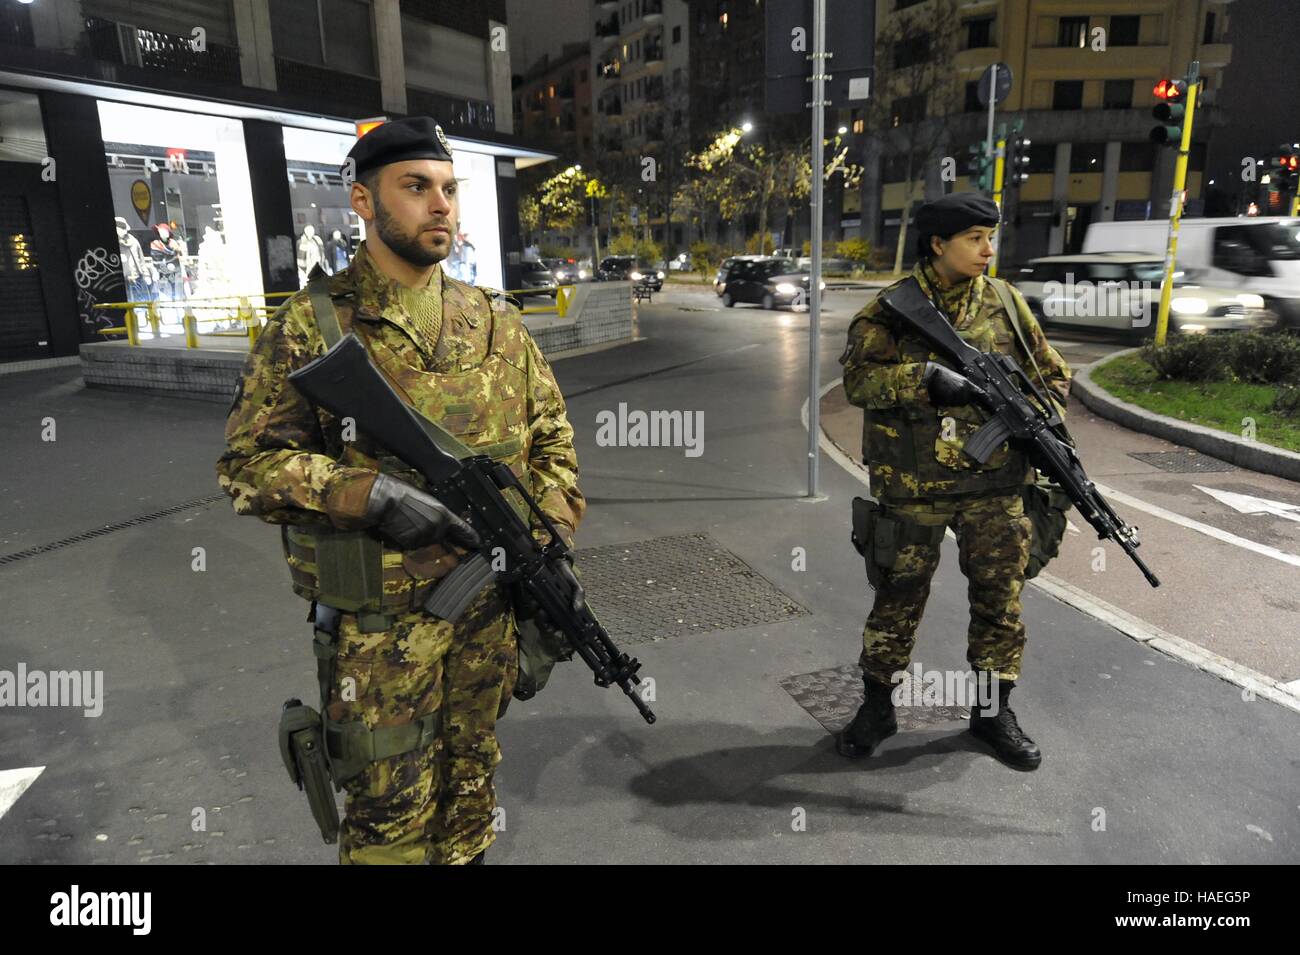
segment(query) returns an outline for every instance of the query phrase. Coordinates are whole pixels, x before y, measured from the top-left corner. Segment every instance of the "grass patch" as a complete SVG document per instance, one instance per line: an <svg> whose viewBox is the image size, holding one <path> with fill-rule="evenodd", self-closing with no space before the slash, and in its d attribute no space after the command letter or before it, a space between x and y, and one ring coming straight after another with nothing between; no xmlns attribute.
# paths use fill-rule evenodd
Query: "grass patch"
<svg viewBox="0 0 1300 955"><path fill-rule="evenodd" d="M1116 397L1153 412L1240 436L1243 432L1243 419L1249 417L1255 420L1255 439L1260 442L1300 453L1300 420L1290 419L1269 410L1278 392L1277 386L1222 380L1195 383L1157 379L1156 371L1135 354L1112 360L1092 372L1092 380Z"/></svg>

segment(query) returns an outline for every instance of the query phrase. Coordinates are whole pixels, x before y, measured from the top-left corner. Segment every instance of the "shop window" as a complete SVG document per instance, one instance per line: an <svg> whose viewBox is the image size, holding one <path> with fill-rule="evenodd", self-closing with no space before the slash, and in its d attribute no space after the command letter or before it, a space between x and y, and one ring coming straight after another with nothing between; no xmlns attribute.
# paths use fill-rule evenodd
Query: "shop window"
<svg viewBox="0 0 1300 955"><path fill-rule="evenodd" d="M1056 152L1056 143L1045 143L1031 142L1028 154L1030 162L1026 165L1026 171L1031 174L1050 174L1055 172Z"/></svg>
<svg viewBox="0 0 1300 955"><path fill-rule="evenodd" d="M1121 144L1120 161L1120 172L1151 172L1154 168L1156 155L1158 147L1153 143L1149 142L1125 142Z"/></svg>
<svg viewBox="0 0 1300 955"><path fill-rule="evenodd" d="M156 302L163 334L180 334L184 306L190 304L200 321L200 332L220 330L222 323L234 324L231 295L259 296L263 290L259 237L257 231L241 120L101 101L99 111L123 274L131 300Z"/></svg>

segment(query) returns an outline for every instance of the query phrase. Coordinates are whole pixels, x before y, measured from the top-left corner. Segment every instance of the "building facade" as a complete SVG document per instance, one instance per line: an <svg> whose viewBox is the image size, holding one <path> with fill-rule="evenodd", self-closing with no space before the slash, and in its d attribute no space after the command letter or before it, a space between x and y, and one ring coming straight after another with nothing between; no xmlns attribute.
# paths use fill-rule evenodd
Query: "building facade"
<svg viewBox="0 0 1300 955"><path fill-rule="evenodd" d="M592 148L593 128L592 70L589 43L565 44L562 54L554 60L546 54L519 78L514 90L515 130L525 139L565 156L580 155Z"/></svg>
<svg viewBox="0 0 1300 955"><path fill-rule="evenodd" d="M984 141L988 114L975 95L978 78L991 63L1009 64L1014 80L1007 99L995 110L996 123L1020 123L1031 142L1028 182L1008 197L1005 261L1022 261L1032 256L1077 251L1089 222L1167 217L1176 151L1150 142L1155 85L1163 78L1180 78L1195 59L1208 96L1197 111L1187 187L1190 213L1198 209L1207 140L1220 121L1213 98L1233 52L1225 40L1232 0L974 0L958 3L952 67L959 75L941 103L888 88L889 71L910 56L925 55L924 42L877 49L877 96L897 98L880 106L902 124L941 121L944 130L933 152L912 164L925 175L915 191L915 201L973 187L963 171L955 185L943 177L945 157L963 166L969 145ZM862 233L890 249L897 236L907 183L896 133L865 130L858 140L860 161L868 167L860 198ZM877 36L900 14L925 16L925 8L943 0L877 0Z"/></svg>
<svg viewBox="0 0 1300 955"><path fill-rule="evenodd" d="M462 234L446 267L479 284L517 288L520 250L515 170L556 158L513 136L505 0L449 4L423 0L179 0L164 4L127 0L44 0L30 5L0 1L0 291L9 307L0 316L0 362L75 356L81 342L104 340L104 330L122 324L122 313L98 306L123 301L155 301L165 316L176 317L191 301L296 289L318 261L329 271L345 265L362 233L338 171L363 119L422 114L438 118L451 140L462 185Z"/></svg>

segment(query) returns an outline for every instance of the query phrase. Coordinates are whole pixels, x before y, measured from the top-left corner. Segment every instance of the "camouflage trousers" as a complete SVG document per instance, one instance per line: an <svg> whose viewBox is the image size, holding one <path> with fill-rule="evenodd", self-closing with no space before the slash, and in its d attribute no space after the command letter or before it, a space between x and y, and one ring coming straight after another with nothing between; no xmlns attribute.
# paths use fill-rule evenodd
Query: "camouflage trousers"
<svg viewBox="0 0 1300 955"><path fill-rule="evenodd" d="M967 579L970 611L967 658L973 669L995 671L1006 680L1018 679L1027 635L1021 619L1021 599L1030 541L1030 522L1025 515L1019 490L1010 494L964 496L884 503L888 517L934 527L952 527L958 542L960 568ZM881 568L881 580L864 631L860 662L866 676L887 684L895 672L908 667L933 576L939 564L942 536L933 543L903 543L891 568Z"/></svg>
<svg viewBox="0 0 1300 955"><path fill-rule="evenodd" d="M370 763L361 773L344 783L346 793L339 840L340 864L465 864L494 842L493 819L495 799L492 777L501 757L495 731L500 704L509 698L517 675L516 626L507 600L498 588L487 588L454 625L420 611L398 616L389 631L360 633L355 614L342 614L335 676L330 693L329 718L337 721L363 720L368 728L408 723L436 709L442 712L441 729L436 744Z"/></svg>

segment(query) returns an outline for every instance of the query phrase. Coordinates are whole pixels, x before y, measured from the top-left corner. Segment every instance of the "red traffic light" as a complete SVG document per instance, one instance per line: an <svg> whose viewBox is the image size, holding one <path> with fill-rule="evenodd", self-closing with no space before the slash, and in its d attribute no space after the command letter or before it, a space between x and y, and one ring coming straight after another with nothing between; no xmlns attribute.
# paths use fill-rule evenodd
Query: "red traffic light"
<svg viewBox="0 0 1300 955"><path fill-rule="evenodd" d="M1153 93L1157 98L1169 101L1176 101L1183 98L1186 91L1186 84L1183 80L1161 79L1153 89Z"/></svg>

